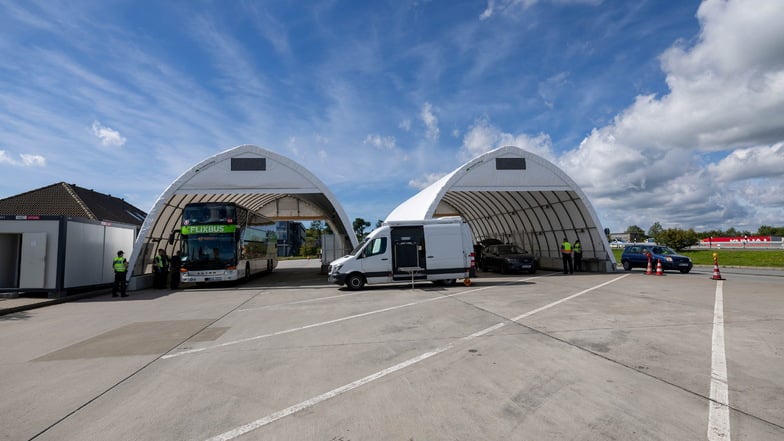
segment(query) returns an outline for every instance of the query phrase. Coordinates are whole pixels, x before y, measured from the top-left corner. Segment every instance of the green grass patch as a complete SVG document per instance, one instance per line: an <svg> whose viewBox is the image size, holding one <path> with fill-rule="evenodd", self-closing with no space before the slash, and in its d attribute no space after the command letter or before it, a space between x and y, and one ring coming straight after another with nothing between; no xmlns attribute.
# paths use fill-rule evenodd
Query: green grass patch
<svg viewBox="0 0 784 441"><path fill-rule="evenodd" d="M723 250L713 249L707 250L685 250L678 252L685 256L690 257L695 265L713 265L713 253L718 253L718 262L720 266L774 267L779 268L784 267L784 250L764 250L756 249L752 250L744 249L727 249ZM620 264L623 249L613 249L616 260Z"/></svg>

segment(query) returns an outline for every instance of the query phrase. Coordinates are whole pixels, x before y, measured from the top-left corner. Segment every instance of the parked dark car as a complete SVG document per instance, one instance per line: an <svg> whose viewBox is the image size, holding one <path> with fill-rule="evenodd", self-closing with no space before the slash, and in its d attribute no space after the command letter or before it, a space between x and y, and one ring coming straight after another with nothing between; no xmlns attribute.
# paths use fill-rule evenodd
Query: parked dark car
<svg viewBox="0 0 784 441"><path fill-rule="evenodd" d="M526 271L532 274L536 272L536 260L534 256L515 244L495 244L484 247L479 265L480 269L487 271L493 270L501 273Z"/></svg>
<svg viewBox="0 0 784 441"><path fill-rule="evenodd" d="M625 270L629 271L633 268L647 268L648 262L648 254L651 254L652 269L655 271L657 267L657 261L661 261L663 270L677 270L683 273L687 273L692 269L693 264L690 258L676 253L675 251L668 247L654 244L632 244L625 247L621 257L621 262Z"/></svg>

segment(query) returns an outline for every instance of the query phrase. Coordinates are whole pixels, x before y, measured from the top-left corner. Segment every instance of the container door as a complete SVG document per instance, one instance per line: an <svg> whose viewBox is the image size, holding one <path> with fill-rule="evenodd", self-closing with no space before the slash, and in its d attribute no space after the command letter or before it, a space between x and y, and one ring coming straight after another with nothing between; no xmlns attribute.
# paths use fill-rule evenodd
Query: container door
<svg viewBox="0 0 784 441"><path fill-rule="evenodd" d="M20 266L20 279L19 288L28 289L44 288L44 280L46 265L46 233L23 233Z"/></svg>

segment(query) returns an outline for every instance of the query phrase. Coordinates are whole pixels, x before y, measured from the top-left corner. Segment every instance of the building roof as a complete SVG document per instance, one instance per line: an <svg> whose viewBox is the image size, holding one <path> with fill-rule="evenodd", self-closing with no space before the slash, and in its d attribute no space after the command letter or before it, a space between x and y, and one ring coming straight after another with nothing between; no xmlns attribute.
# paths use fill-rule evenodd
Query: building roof
<svg viewBox="0 0 784 441"><path fill-rule="evenodd" d="M54 184L0 200L0 215L55 216L63 216L83 218L108 222L115 222L141 226L146 216L145 212L119 198L63 182Z"/></svg>

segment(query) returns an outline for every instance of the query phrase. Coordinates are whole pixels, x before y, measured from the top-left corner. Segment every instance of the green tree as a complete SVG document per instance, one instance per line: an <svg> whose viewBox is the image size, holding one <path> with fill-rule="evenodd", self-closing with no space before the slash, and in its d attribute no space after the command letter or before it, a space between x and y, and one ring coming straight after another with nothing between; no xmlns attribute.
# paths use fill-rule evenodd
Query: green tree
<svg viewBox="0 0 784 441"><path fill-rule="evenodd" d="M657 238L658 236L664 229L661 224L657 221L652 224L647 233L648 237L651 237L658 240Z"/></svg>
<svg viewBox="0 0 784 441"><path fill-rule="evenodd" d="M322 221L316 220L311 222L310 227L305 230L305 238L300 249L300 255L305 257L318 255L319 250L321 246L321 237L324 225Z"/></svg>
<svg viewBox="0 0 784 441"><path fill-rule="evenodd" d="M355 219L352 225L354 231L357 237L360 242L365 236L365 228L369 227L371 224L370 222L366 221L362 218L355 218Z"/></svg>
<svg viewBox="0 0 784 441"><path fill-rule="evenodd" d="M643 240L645 236L645 231L637 225L632 225L626 228L625 233L629 234L630 240L632 242L639 242Z"/></svg>
<svg viewBox="0 0 784 441"><path fill-rule="evenodd" d="M759 227L759 228L756 234L762 236L777 236L779 237L784 236L784 227L775 227L763 225Z"/></svg>
<svg viewBox="0 0 784 441"><path fill-rule="evenodd" d="M657 243L668 246L676 250L681 250L699 243L699 237L693 229L686 230L680 229L667 229L662 231L656 238Z"/></svg>

